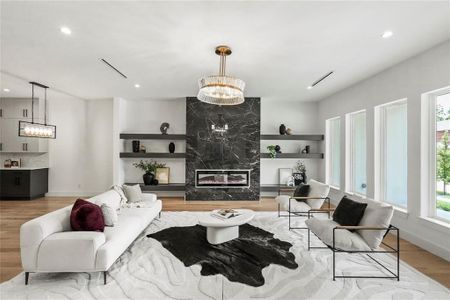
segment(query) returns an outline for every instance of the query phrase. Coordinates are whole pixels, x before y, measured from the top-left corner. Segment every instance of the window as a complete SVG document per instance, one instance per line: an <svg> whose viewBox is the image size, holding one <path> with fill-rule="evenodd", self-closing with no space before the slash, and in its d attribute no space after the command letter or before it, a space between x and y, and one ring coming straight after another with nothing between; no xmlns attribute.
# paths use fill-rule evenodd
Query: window
<svg viewBox="0 0 450 300"><path fill-rule="evenodd" d="M354 193L362 195L366 195L366 189L367 185L366 180L366 111L361 111L359 112L351 113L346 115L346 188L347 192Z"/></svg>
<svg viewBox="0 0 450 300"><path fill-rule="evenodd" d="M326 172L327 184L336 187L340 187L340 149L341 145L340 138L340 117L326 120Z"/></svg>
<svg viewBox="0 0 450 300"><path fill-rule="evenodd" d="M406 208L407 206L407 103L405 99L375 107L375 156L376 160L375 167L375 199L382 201L387 202L396 206Z"/></svg>
<svg viewBox="0 0 450 300"><path fill-rule="evenodd" d="M445 221L450 222L450 137L450 87L446 87L423 95L422 100L422 125L421 172L422 178L421 201L421 215L425 217L430 217Z"/></svg>

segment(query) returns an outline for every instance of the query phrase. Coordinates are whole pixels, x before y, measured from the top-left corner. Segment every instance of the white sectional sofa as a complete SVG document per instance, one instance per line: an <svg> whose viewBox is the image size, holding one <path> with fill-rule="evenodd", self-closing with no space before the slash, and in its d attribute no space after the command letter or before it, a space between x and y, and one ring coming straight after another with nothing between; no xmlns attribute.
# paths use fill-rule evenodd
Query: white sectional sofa
<svg viewBox="0 0 450 300"><path fill-rule="evenodd" d="M162 204L154 194L143 194L143 199L141 207L122 207L118 215L118 220L113 227L105 227L104 232L82 231L71 231L70 216L72 205L66 207L31 220L23 224L20 229L20 241L22 265L25 272L25 284L28 284L29 272L104 272L104 283L106 284L107 271L128 247L153 220L161 212ZM86 200L99 205L106 203L110 206L119 208L121 204L121 196L113 189Z"/></svg>

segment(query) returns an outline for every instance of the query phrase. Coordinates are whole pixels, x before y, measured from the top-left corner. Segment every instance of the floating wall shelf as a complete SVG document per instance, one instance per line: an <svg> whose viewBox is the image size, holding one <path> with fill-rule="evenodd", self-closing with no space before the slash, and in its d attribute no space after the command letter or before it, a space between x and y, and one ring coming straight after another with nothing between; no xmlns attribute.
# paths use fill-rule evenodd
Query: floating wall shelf
<svg viewBox="0 0 450 300"><path fill-rule="evenodd" d="M324 135L313 134L297 135L275 135L261 134L260 140L301 140L316 141L320 141L324 140Z"/></svg>
<svg viewBox="0 0 450 300"><path fill-rule="evenodd" d="M275 158L271 158L269 154L270 153L261 153L261 159L266 159L264 158L271 159L297 159L323 159L323 154L321 153L279 153Z"/></svg>
<svg viewBox="0 0 450 300"><path fill-rule="evenodd" d="M121 133L120 135L120 139L124 139L145 140L185 140L187 135L183 134L146 134L140 133L142 134L128 133Z"/></svg>
<svg viewBox="0 0 450 300"><path fill-rule="evenodd" d="M141 153L125 152L121 152L120 155L121 158L184 158L186 157L186 153Z"/></svg>

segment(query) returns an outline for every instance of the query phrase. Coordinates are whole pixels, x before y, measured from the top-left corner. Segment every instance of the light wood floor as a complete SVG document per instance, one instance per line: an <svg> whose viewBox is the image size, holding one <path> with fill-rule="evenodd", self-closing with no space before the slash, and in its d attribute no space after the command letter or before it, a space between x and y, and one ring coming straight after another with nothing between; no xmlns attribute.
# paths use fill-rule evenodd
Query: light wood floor
<svg viewBox="0 0 450 300"><path fill-rule="evenodd" d="M29 201L0 201L0 283L12 278L22 271L20 259L19 236L19 231L20 225L29 220L46 213L63 207L73 203L76 198L64 197L47 197ZM445 260L430 253L402 239L400 247L401 251L401 259L421 272L450 288L450 263ZM259 202L253 201L192 201L186 202L181 198L163 198L163 211L206 211L216 208L246 208L258 211L273 211L278 208L272 198L265 198ZM393 237L387 237L388 242Z"/></svg>

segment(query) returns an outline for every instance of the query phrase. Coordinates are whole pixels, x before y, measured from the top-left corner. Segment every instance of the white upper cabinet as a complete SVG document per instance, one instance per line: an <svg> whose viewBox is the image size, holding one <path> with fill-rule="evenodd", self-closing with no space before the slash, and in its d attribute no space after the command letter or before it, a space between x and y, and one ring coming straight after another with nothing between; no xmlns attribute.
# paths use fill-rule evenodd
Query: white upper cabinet
<svg viewBox="0 0 450 300"><path fill-rule="evenodd" d="M20 120L31 122L32 120L31 99L27 98L0 98L0 152L19 152L17 153L26 152L48 152L48 139L21 137L18 134L18 125ZM42 123L42 119L40 117L40 112L43 113L39 108L39 100L36 98L34 106L34 122L38 123Z"/></svg>

